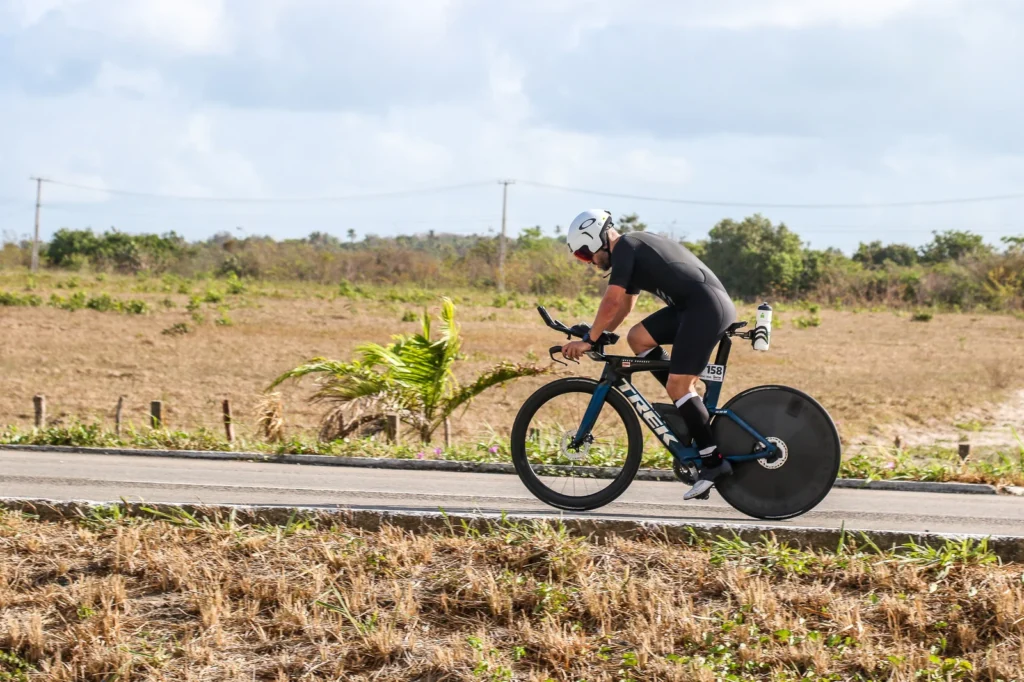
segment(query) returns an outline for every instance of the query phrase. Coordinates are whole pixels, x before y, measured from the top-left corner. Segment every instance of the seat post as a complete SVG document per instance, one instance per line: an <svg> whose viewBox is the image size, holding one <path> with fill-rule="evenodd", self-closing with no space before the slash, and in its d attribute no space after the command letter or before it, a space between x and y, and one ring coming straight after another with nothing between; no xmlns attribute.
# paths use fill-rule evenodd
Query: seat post
<svg viewBox="0 0 1024 682"><path fill-rule="evenodd" d="M721 338L715 360L715 364L724 366L727 365L731 349L732 343L730 336L727 334Z"/></svg>

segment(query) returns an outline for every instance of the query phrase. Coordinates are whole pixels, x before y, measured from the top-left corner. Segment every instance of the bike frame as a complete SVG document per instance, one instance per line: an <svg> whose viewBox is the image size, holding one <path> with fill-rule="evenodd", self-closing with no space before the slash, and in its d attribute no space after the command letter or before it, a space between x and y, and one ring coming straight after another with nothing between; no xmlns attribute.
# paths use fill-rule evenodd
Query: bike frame
<svg viewBox="0 0 1024 682"><path fill-rule="evenodd" d="M634 373L669 369L670 362L627 356L610 356L592 352L587 354L595 361L605 362L605 368L570 447L580 447L594 425L610 390L615 389L627 398L640 420L650 429L681 464L694 466L699 470L701 460L698 449L694 446L684 446L636 387L628 379ZM703 400L709 414L730 419L753 437L764 449L746 454L726 455L731 462L739 462L770 457L778 451L777 445L770 442L731 410L718 408L718 404L732 343L730 336L726 335L720 341L714 364L709 365L699 377L705 382L707 389Z"/></svg>

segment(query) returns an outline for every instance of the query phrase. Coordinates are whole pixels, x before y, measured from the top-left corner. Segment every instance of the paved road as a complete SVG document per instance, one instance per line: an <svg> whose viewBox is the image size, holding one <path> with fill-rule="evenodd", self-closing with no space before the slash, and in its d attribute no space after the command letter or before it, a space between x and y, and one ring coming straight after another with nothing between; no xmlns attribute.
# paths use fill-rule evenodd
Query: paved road
<svg viewBox="0 0 1024 682"><path fill-rule="evenodd" d="M43 498L61 500L116 501L120 499L153 502L255 504L397 509L459 512L478 511L554 514L558 512L534 499L515 475L412 471L145 457L13 451L0 450L0 497ZM816 509L796 519L775 523L782 526L839 527L868 530L901 530L1024 536L1024 497L834 489ZM684 502L681 483L634 481L629 490L617 501L589 515L606 517L741 523L762 523L737 513L713 493L709 500Z"/></svg>

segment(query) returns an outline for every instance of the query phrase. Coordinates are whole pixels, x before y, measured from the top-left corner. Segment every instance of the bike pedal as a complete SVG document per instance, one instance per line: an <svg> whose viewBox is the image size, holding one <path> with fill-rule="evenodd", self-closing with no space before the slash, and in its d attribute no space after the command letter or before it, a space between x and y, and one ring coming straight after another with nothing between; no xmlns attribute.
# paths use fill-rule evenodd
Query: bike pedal
<svg viewBox="0 0 1024 682"><path fill-rule="evenodd" d="M691 499L705 500L709 499L711 490L709 487L709 489L700 495L697 496Z"/></svg>

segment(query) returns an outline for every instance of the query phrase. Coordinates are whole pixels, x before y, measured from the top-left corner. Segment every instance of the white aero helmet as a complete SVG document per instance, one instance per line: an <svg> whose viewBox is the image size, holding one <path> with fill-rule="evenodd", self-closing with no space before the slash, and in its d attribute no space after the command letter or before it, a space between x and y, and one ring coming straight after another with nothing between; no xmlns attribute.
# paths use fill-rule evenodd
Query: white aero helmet
<svg viewBox="0 0 1024 682"><path fill-rule="evenodd" d="M589 209L579 214L572 222L568 230L566 239L568 247L575 257L582 261L589 263L593 261L594 255L603 248L607 247L607 241L606 232L613 224L611 212L601 209Z"/></svg>

